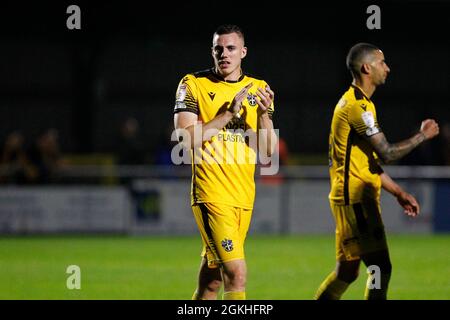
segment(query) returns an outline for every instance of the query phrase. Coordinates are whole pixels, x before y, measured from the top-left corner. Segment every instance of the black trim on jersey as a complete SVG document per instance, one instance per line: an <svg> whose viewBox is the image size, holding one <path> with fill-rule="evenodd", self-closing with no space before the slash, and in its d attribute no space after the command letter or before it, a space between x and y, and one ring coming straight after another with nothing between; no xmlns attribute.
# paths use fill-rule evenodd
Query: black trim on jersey
<svg viewBox="0 0 450 320"><path fill-rule="evenodd" d="M213 69L211 68L209 69L204 70L193 72L195 73L191 73L197 78L208 77L212 75L214 75L212 71Z"/></svg>
<svg viewBox="0 0 450 320"><path fill-rule="evenodd" d="M353 210L355 215L357 226L358 229L360 233L366 233L368 229L368 225L366 220L364 216L363 208L361 203L357 203L353 204Z"/></svg>
<svg viewBox="0 0 450 320"><path fill-rule="evenodd" d="M199 203L198 205L201 211L202 215L202 219L204 228L208 238L208 240L213 240L211 228L209 224L208 214L208 210L205 204L203 203Z"/></svg>
<svg viewBox="0 0 450 320"><path fill-rule="evenodd" d="M349 205L349 177L350 161L352 145L355 133L354 129L352 128L349 133L347 141L345 158L344 175L344 203L345 205Z"/></svg>
<svg viewBox="0 0 450 320"><path fill-rule="evenodd" d="M262 81L264 80L260 77L256 76L252 74L246 73L242 73L238 80L226 80L218 74L215 72L215 68L211 68L209 69L203 70L192 73L196 78L208 77L211 76L221 81L223 81L229 83L235 83L239 82L244 79L245 76L253 78L253 79Z"/></svg>
<svg viewBox="0 0 450 320"><path fill-rule="evenodd" d="M254 79L257 80L263 81L263 79L261 77L257 76L254 75L249 73L245 73L245 75Z"/></svg>
<svg viewBox="0 0 450 320"><path fill-rule="evenodd" d="M357 100L361 100L365 98L366 100L370 101L370 100L364 93L360 88L352 84L351 87L355 88L354 89L354 93L356 101Z"/></svg>
<svg viewBox="0 0 450 320"><path fill-rule="evenodd" d="M175 113L184 112L189 112L193 113L197 115L199 115L199 114L198 110L191 108L175 108L173 111L174 115Z"/></svg>
<svg viewBox="0 0 450 320"><path fill-rule="evenodd" d="M193 170L192 188L193 200L195 201L193 201L196 205L198 198L197 200L196 189L197 189L196 182L196 172L195 155L195 149L192 149L191 152L192 152Z"/></svg>
<svg viewBox="0 0 450 320"><path fill-rule="evenodd" d="M237 83L243 80L245 76L245 75L243 72L240 76L238 80L225 80L223 77L216 73L214 68L212 68L208 70L210 70L210 74L215 78L221 81L228 83Z"/></svg>

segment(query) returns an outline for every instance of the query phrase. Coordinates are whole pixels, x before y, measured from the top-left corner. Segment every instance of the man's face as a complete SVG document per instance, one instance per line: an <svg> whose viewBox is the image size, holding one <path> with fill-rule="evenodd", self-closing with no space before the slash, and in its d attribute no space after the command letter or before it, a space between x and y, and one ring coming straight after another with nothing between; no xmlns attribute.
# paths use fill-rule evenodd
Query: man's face
<svg viewBox="0 0 450 320"><path fill-rule="evenodd" d="M247 48L244 45L243 39L242 39L235 33L229 33L231 34L215 35L214 34L212 50L212 54L217 72L221 74L224 78L232 74L240 74L241 61L245 56L247 52Z"/></svg>
<svg viewBox="0 0 450 320"><path fill-rule="evenodd" d="M385 83L387 76L390 71L390 70L385 61L384 55L382 51L381 50L378 50L374 51L373 56L370 63L371 75L372 80L375 85L380 85Z"/></svg>

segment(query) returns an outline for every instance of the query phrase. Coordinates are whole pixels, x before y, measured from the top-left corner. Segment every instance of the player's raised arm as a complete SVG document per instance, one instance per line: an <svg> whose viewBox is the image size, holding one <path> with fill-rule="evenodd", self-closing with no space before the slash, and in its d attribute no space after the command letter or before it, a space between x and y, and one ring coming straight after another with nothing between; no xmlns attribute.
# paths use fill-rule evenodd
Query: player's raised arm
<svg viewBox="0 0 450 320"><path fill-rule="evenodd" d="M420 212L420 206L418 202L415 197L410 194L406 192L396 183L395 183L387 173L383 172L380 176L382 184L383 189L390 193L397 198L397 200L404 210L405 214L413 217L417 216Z"/></svg>
<svg viewBox="0 0 450 320"><path fill-rule="evenodd" d="M244 98L247 96L249 88L252 86L252 82L239 91L236 95L228 108L210 121L206 123L198 123L198 115L192 112L187 111L175 113L174 118L174 126L177 131L177 136L179 140L181 136L186 137L187 135L191 139L183 139L182 142L187 148L191 148L200 147L204 141L208 141L230 122L232 118L239 114Z"/></svg>
<svg viewBox="0 0 450 320"><path fill-rule="evenodd" d="M274 130L273 122L269 113L273 105L274 97L274 93L267 84L266 89L258 88L256 94L260 97L256 101L259 107L258 114L258 128L265 130L262 134L258 134L258 143L261 147L260 152L264 152L265 155L269 157L274 153L278 140Z"/></svg>
<svg viewBox="0 0 450 320"><path fill-rule="evenodd" d="M401 158L410 152L424 141L431 139L439 134L439 127L436 121L432 119L427 119L422 122L421 127L418 133L409 138L397 143L392 144L388 142L385 136L382 132L378 133L367 138L377 153L384 162L387 163L397 160Z"/></svg>

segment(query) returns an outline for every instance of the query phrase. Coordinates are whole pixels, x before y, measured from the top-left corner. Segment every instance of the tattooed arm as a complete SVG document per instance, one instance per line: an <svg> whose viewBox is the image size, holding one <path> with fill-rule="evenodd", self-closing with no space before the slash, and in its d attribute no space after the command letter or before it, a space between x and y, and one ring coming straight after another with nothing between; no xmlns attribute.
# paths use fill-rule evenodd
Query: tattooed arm
<svg viewBox="0 0 450 320"><path fill-rule="evenodd" d="M438 125L435 121L431 119L427 119L422 122L420 130L418 133L407 139L397 143L392 144L388 142L384 134L381 132L372 136L367 139L371 144L377 153L385 163L388 163L397 160L401 158L410 152L424 141L430 139L434 137L439 134L439 129Z"/></svg>

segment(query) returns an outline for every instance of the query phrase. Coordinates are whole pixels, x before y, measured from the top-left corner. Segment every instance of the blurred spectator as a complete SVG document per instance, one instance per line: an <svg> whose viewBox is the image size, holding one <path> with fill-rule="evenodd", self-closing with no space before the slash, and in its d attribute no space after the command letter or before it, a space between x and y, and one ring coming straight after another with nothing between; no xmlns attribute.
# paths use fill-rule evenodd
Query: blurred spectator
<svg viewBox="0 0 450 320"><path fill-rule="evenodd" d="M166 130L160 135L155 148L154 163L156 165L172 165L171 153L173 148L177 142L171 141L171 136L174 129L171 121L166 127Z"/></svg>
<svg viewBox="0 0 450 320"><path fill-rule="evenodd" d="M128 165L132 165L143 164L146 162L146 149L144 144L141 139L140 134L140 129L138 121L134 117L129 117L121 124L120 131L115 150L118 162L118 164Z"/></svg>
<svg viewBox="0 0 450 320"><path fill-rule="evenodd" d="M280 165L288 165L289 163L289 150L286 141L281 136L279 139L279 155Z"/></svg>
<svg viewBox="0 0 450 320"><path fill-rule="evenodd" d="M280 184L284 182L285 178L283 173L281 167L289 164L289 150L286 142L284 138L279 136L277 152L278 152L280 170L274 175L261 175L260 180L262 183L269 184ZM267 165L259 165L260 167L263 166L267 167L273 164L271 163Z"/></svg>
<svg viewBox="0 0 450 320"><path fill-rule="evenodd" d="M4 183L23 184L34 180L37 176L37 172L31 164L25 149L25 140L23 134L19 131L12 131L6 138L1 153L0 165L1 164L0 182Z"/></svg>
<svg viewBox="0 0 450 320"><path fill-rule="evenodd" d="M36 176L34 177L32 182L37 183L48 183L57 182L58 178L57 172L60 168L62 164L59 143L58 131L53 128L45 130L38 135L30 150L29 155L30 160L36 172Z"/></svg>

